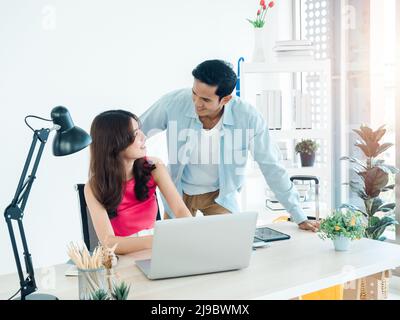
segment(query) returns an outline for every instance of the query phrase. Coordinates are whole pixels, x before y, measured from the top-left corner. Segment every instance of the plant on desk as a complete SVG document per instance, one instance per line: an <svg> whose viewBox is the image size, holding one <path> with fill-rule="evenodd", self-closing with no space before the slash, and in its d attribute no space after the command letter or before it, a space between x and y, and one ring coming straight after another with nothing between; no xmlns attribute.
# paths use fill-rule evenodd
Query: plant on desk
<svg viewBox="0 0 400 320"><path fill-rule="evenodd" d="M91 294L91 300L110 300L109 296L107 291L103 289L99 289L95 291Z"/></svg>
<svg viewBox="0 0 400 320"><path fill-rule="evenodd" d="M385 164L384 161L377 157L394 145L391 143L379 143L386 131L383 126L374 131L367 126L361 126L359 130L354 130L363 141L357 141L355 145L362 151L366 158L365 162L353 157L342 157L341 160L347 160L354 164L353 170L359 177L358 181L352 180L349 184L351 190L357 194L362 200L364 204L364 208L362 209L354 205L348 204L343 205L342 207L360 212L368 221L368 225L365 232L365 237L377 240L386 240L382 235L387 227L398 223L393 216L395 207L395 203L384 203L380 196L382 192L393 190L395 185L389 183L389 177L399 173L398 169L390 165Z"/></svg>
<svg viewBox="0 0 400 320"><path fill-rule="evenodd" d="M295 148L296 154L300 154L301 161L302 167L311 167L314 165L316 152L317 151L319 146L318 145L315 141L308 139L307 140L303 140L300 142L296 144Z"/></svg>
<svg viewBox="0 0 400 320"><path fill-rule="evenodd" d="M119 285L114 284L111 293L111 298L108 292L104 289L100 289L93 292L91 296L91 300L127 300L129 294L130 288L123 280Z"/></svg>
<svg viewBox="0 0 400 320"><path fill-rule="evenodd" d="M130 289L130 285L129 287L125 282L122 281L119 285L116 285L113 287L112 296L114 300L127 300Z"/></svg>
<svg viewBox="0 0 400 320"><path fill-rule="evenodd" d="M361 213L357 211L353 211L349 209L337 209L333 213L321 222L320 229L318 234L322 240L330 239L333 241L334 245L336 251L347 251L352 241L363 237L365 229L365 224Z"/></svg>

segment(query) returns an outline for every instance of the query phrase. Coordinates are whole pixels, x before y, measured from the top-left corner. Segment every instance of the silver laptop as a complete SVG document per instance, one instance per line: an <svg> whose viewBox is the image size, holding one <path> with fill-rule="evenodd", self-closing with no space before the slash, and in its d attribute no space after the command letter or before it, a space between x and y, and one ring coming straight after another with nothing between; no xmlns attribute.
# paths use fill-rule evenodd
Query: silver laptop
<svg viewBox="0 0 400 320"><path fill-rule="evenodd" d="M152 259L135 261L140 270L150 279L161 279L241 269L249 265L257 219L257 212L227 214L203 217L174 219L158 221L155 224L152 252Z"/></svg>

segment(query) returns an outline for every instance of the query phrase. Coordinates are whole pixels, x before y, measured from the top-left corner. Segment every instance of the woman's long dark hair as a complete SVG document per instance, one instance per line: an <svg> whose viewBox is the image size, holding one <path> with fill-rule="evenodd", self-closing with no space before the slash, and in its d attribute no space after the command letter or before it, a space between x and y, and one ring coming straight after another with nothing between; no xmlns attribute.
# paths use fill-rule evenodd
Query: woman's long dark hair
<svg viewBox="0 0 400 320"><path fill-rule="evenodd" d="M116 210L122 199L124 191L124 184L126 180L126 175L121 154L121 152L134 142L135 137L132 125L132 119L136 120L140 127L140 122L137 116L127 111L121 110L110 110L102 113L95 117L91 126L91 131L92 143L90 146L90 158L89 181L91 187L96 198L106 209L110 219L117 216ZM134 191L138 200L143 201L148 198L149 188L147 185L151 175L151 171L156 167L144 158L135 160L133 168L133 174L135 181Z"/></svg>

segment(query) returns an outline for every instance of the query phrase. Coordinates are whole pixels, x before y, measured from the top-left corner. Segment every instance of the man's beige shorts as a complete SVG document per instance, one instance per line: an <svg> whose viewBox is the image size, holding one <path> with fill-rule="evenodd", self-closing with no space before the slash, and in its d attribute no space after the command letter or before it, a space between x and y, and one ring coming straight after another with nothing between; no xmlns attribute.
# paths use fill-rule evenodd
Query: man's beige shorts
<svg viewBox="0 0 400 320"><path fill-rule="evenodd" d="M222 214L230 213L230 211L216 203L215 200L219 194L219 190L216 191L199 195L190 196L184 193L183 194L183 200L185 204L190 211L193 216L196 216L197 211L201 211L204 216Z"/></svg>
<svg viewBox="0 0 400 320"><path fill-rule="evenodd" d="M219 194L219 190L204 194L191 196L183 193L183 200L185 204L193 216L196 216L197 211L201 211L204 216L222 214L230 213L230 211L216 203L215 200ZM168 214L164 214L164 218L168 218Z"/></svg>

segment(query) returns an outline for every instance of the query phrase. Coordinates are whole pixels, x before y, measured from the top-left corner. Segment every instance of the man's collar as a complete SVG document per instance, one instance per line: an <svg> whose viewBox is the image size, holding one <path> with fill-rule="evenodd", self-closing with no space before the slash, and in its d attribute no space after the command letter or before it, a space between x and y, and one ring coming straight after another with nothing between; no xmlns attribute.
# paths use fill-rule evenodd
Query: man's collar
<svg viewBox="0 0 400 320"><path fill-rule="evenodd" d="M233 98L225 105L224 109L223 120L223 124L226 125L234 125L232 110L232 107L233 103L232 103L234 98Z"/></svg>
<svg viewBox="0 0 400 320"><path fill-rule="evenodd" d="M222 121L224 125L234 125L232 110L232 104L234 98L232 98L225 106L224 108L223 119ZM196 112L195 111L195 107L193 106L187 111L186 116L190 118L196 118L200 121L198 116Z"/></svg>

